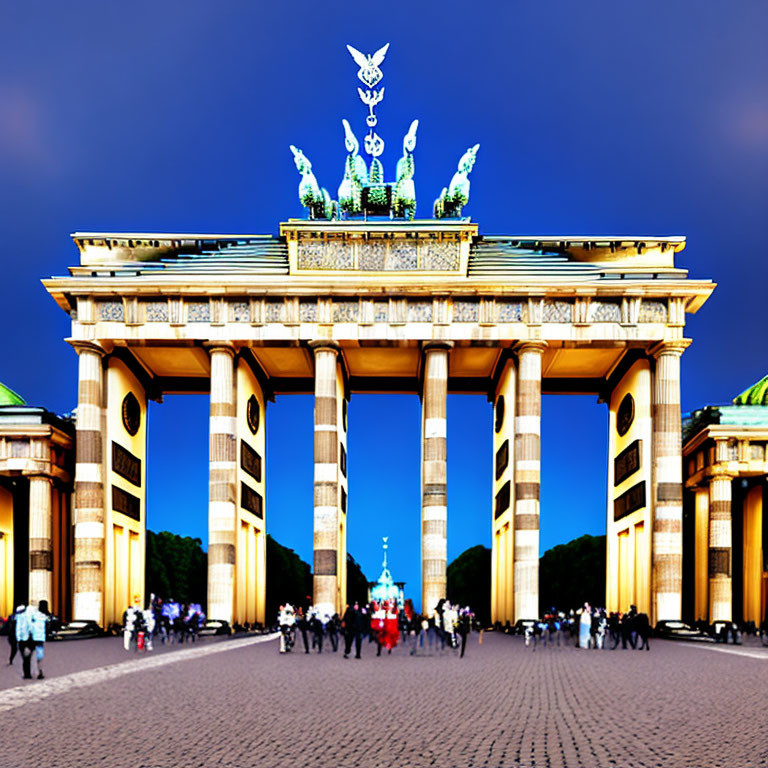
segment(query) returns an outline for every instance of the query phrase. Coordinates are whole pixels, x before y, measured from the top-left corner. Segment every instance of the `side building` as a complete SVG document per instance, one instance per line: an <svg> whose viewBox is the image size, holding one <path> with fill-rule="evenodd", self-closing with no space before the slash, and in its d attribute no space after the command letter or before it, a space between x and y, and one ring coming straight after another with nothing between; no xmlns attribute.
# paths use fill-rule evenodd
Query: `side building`
<svg viewBox="0 0 768 768"><path fill-rule="evenodd" d="M71 502L74 476L74 424L70 419L57 416L43 408L28 406L23 398L0 383L0 616L5 617L18 605L47 600L53 613L64 620L72 618L71 562L73 554Z"/></svg>
<svg viewBox="0 0 768 768"><path fill-rule="evenodd" d="M710 405L691 414L684 422L684 601L684 617L690 621L721 621L752 622L759 627L768 617L768 412L768 375L725 406Z"/></svg>

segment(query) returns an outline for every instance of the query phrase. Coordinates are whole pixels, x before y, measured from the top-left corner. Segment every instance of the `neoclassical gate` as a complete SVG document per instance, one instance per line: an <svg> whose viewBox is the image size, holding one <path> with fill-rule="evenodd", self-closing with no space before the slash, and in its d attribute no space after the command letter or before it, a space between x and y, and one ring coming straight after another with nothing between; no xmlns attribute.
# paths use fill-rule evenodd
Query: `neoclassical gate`
<svg viewBox="0 0 768 768"><path fill-rule="evenodd" d="M684 334L686 312L696 312L713 290L711 281L693 281L673 261L684 246L683 238L482 236L469 218L417 220L288 220L277 236L75 233L81 263L67 276L44 280L45 287L73 320L70 342L79 355L74 518L74 615L106 624L118 619L133 594L143 595L147 401L172 393L210 393L209 572L208 616L233 621L264 621L265 559L264 410L276 395L301 392L315 395L314 454L314 600L339 611L344 608L347 516L347 401L354 393L418 393L422 403L422 601L428 612L446 592L446 397L449 392L485 394L494 404L494 483L489 515L492 532L492 611L494 620L513 621L538 614L540 419L542 393L596 394L610 410L607 516L608 572L606 603L611 610L635 604L655 619L680 617L682 568L682 474L680 432L680 356L689 343Z"/></svg>

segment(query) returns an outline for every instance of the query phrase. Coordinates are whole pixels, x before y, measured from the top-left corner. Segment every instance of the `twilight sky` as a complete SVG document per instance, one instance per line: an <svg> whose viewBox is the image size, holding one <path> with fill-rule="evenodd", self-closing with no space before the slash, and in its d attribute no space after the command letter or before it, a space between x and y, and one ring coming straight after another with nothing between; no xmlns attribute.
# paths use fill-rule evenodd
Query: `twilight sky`
<svg viewBox="0 0 768 768"><path fill-rule="evenodd" d="M768 215L768 5L762 0L650 0L641 4L596 0L354 3L197 1L110 3L98 1L4 3L0 9L0 225L3 271L0 281L0 379L32 403L62 413L76 406L76 354L65 342L69 320L46 294L38 279L65 271L78 257L68 234L76 230L231 233L276 233L279 221L304 214L297 200L298 177L288 146L296 143L310 158L319 181L335 196L344 163L342 116L363 136L364 108L357 98L357 69L344 44L369 52L391 42L383 68L386 97L377 108L387 178L392 178L403 136L414 117L420 120L416 153L417 215L425 217L468 145L481 143L467 213L485 234L685 234L689 244L676 260L697 278L713 278L720 286L686 329L695 342L683 356L682 409L729 400L768 371L766 320ZM372 579L379 573L381 536L390 535L390 567L415 598L419 596L419 402L415 396L354 396L349 407L349 549ZM541 551L580 534L605 532L606 407L591 397L545 397L543 404ZM170 397L150 410L148 527L207 538L207 397ZM267 530L312 562L312 397L284 395L268 407ZM474 543L490 544L491 406L480 396L451 396L449 400L449 560Z"/></svg>

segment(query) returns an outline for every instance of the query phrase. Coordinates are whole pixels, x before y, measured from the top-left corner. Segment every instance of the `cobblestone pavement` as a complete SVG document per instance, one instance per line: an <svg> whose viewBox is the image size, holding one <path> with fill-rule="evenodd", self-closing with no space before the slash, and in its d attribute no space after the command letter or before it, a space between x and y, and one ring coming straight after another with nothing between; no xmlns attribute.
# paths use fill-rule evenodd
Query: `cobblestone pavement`
<svg viewBox="0 0 768 768"><path fill-rule="evenodd" d="M361 660L343 659L340 653L280 655L273 640L151 668L71 690L0 713L3 766L166 768L181 766L265 767L280 766L451 768L526 766L548 767L749 768L768 765L768 739L765 728L768 697L768 649L747 648L751 656L671 642L655 641L651 651L580 651L571 647L527 650L520 639L487 633L481 646L474 635L464 660L452 654L411 657L402 647L378 659L366 643ZM68 652L60 645L49 649L51 671L55 654Z"/></svg>

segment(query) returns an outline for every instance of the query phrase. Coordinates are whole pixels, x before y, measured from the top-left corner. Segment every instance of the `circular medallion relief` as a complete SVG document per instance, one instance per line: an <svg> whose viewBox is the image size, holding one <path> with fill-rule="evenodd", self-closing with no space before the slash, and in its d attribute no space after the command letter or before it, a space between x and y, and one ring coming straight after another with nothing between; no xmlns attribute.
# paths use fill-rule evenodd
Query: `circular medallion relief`
<svg viewBox="0 0 768 768"><path fill-rule="evenodd" d="M255 395L251 395L247 402L246 416L248 427L254 436L258 431L260 423L260 408L259 403Z"/></svg>
<svg viewBox="0 0 768 768"><path fill-rule="evenodd" d="M133 393L129 392L123 399L121 410L123 426L131 436L135 436L139 429L141 421L141 408L137 399Z"/></svg>
<svg viewBox="0 0 768 768"><path fill-rule="evenodd" d="M503 424L505 411L505 399L502 394L498 399L496 404L495 423L495 432L497 433L500 431Z"/></svg>
<svg viewBox="0 0 768 768"><path fill-rule="evenodd" d="M635 410L634 400L631 394L626 394L622 400L617 411L616 426L619 436L625 435L630 428L634 420Z"/></svg>

